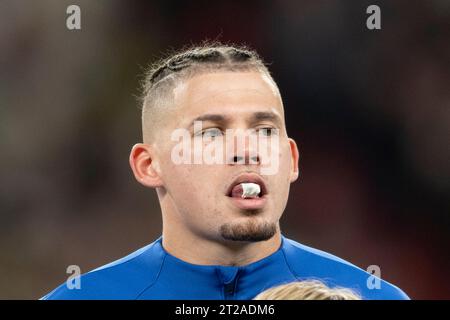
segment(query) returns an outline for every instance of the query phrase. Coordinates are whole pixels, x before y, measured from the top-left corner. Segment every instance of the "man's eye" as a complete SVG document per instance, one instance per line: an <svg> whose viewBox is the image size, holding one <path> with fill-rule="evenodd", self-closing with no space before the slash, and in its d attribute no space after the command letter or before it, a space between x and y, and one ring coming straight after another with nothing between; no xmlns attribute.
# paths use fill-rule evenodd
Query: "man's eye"
<svg viewBox="0 0 450 320"><path fill-rule="evenodd" d="M207 129L202 132L202 136L205 137L212 138L216 137L224 135L223 134L221 130L217 128L209 128L211 129Z"/></svg>
<svg viewBox="0 0 450 320"><path fill-rule="evenodd" d="M271 136L276 134L276 129L268 127L269 128L262 128L258 129L258 132L262 132L260 133L264 136Z"/></svg>

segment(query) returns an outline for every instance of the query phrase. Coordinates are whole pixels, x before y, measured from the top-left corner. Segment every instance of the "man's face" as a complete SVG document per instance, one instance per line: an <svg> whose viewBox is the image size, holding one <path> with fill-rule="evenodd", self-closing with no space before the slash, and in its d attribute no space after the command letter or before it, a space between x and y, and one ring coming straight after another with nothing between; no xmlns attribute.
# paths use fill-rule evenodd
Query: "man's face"
<svg viewBox="0 0 450 320"><path fill-rule="evenodd" d="M159 196L169 197L163 201L168 202L178 221L192 232L200 236L215 240L258 241L270 239L277 231L278 222L286 206L290 183L296 180L298 155L295 143L287 137L282 102L277 90L267 76L259 72L230 72L229 71L199 74L174 87L174 100L175 106L156 135L155 148L159 173L163 186L158 192ZM172 136L176 129L188 129L191 149L195 145L205 147L217 138L224 142L224 153L230 158L226 163L214 164L174 163L173 150L181 141L173 141ZM233 188L243 182L251 182L259 185L261 189L259 196L246 199L241 196L242 188ZM271 147L268 154L257 149L251 142L249 133L253 129L260 139L266 139ZM271 165L275 159L277 166L274 174L263 174L261 162ZM270 144L269 129L276 129L271 139L277 139L276 145ZM196 133L193 123L201 120L201 130ZM238 137L243 138L244 145L225 143L232 141L237 142ZM235 131L236 140L230 139L229 135ZM252 164L247 157L252 155L256 156Z"/></svg>

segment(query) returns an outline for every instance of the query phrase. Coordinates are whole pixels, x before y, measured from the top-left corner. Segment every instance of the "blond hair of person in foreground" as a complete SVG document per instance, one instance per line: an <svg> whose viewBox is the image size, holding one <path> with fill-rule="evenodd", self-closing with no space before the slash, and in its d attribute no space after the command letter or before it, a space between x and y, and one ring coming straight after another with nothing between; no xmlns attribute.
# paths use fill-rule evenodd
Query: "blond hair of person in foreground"
<svg viewBox="0 0 450 320"><path fill-rule="evenodd" d="M351 290L346 288L330 288L320 281L314 280L310 280L304 281L293 282L273 287L266 290L257 295L253 300L361 300L360 296Z"/></svg>

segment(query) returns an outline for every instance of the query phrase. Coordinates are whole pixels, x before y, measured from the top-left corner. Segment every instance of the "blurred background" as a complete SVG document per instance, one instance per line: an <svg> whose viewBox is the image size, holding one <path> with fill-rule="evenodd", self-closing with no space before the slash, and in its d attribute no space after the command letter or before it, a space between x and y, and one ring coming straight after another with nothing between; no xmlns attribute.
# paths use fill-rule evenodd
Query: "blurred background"
<svg viewBox="0 0 450 320"><path fill-rule="evenodd" d="M0 0L0 299L37 299L65 281L67 265L79 265L83 273L121 257L155 240L161 233L160 209L155 192L136 183L128 164L130 147L141 140L140 107L136 101L143 68L169 50L207 39L244 43L256 49L268 63L283 95L289 135L298 141L300 152L301 178L292 186L289 203L281 222L285 235L305 244L333 253L365 269L370 265L380 265L382 278L399 286L413 299L450 299L450 284L447 274L450 269L450 34L450 2L443 0L421 1L287 1L122 1ZM68 30L66 8L73 3L81 7L81 30ZM368 30L366 7L376 3L381 9L381 30Z"/></svg>

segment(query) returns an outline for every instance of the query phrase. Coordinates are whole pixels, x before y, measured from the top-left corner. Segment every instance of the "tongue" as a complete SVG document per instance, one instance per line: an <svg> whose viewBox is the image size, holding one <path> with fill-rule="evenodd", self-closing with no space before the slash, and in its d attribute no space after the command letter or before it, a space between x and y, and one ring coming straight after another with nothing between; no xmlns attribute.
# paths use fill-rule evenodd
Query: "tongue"
<svg viewBox="0 0 450 320"><path fill-rule="evenodd" d="M240 197L238 198L242 197L243 193L243 189L242 184L239 184L237 185L232 189L231 194L232 197Z"/></svg>

